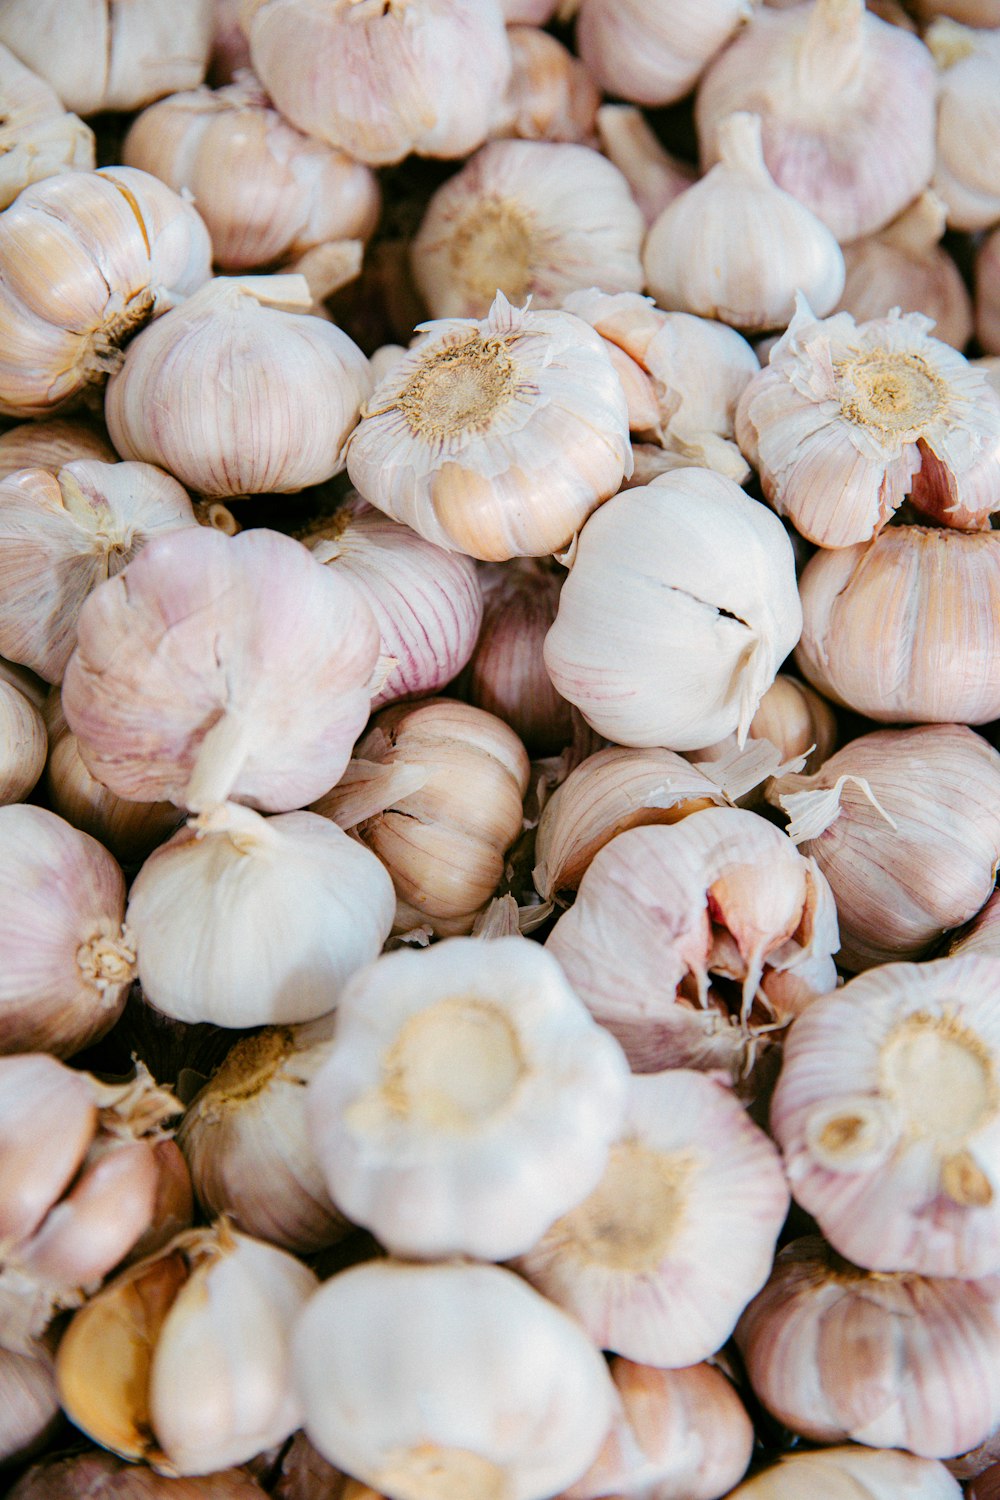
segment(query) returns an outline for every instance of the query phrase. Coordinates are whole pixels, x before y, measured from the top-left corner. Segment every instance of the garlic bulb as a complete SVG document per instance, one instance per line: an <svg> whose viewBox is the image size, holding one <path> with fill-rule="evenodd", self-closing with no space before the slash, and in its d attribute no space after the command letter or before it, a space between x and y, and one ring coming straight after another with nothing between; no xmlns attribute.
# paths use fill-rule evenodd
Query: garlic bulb
<svg viewBox="0 0 1000 1500"><path fill-rule="evenodd" d="M312 296L302 277L215 278L129 348L124 363L109 384L104 414L114 445L123 457L159 464L190 488L210 497L296 491L329 478L344 467L344 444L373 385L368 361L354 342L333 324L309 315Z"/></svg>
<svg viewBox="0 0 1000 1500"><path fill-rule="evenodd" d="M976 335L984 350L993 355L1000 355L1000 231L995 231L984 238L977 251L975 262L975 313Z"/></svg>
<svg viewBox="0 0 1000 1500"><path fill-rule="evenodd" d="M66 112L56 93L43 79L26 67L4 46L0 45L0 91L4 100L3 118L0 124L0 209L7 207L26 185L66 171L91 170L95 167L94 133L75 115Z"/></svg>
<svg viewBox="0 0 1000 1500"><path fill-rule="evenodd" d="M663 308L686 311L754 332L785 326L792 317L797 292L804 292L823 314L832 310L843 292L845 272L843 255L831 231L801 202L778 186L769 172L762 153L760 116L742 112L732 115L719 126L719 160L704 177L670 203L651 226L642 249L647 288Z"/></svg>
<svg viewBox="0 0 1000 1500"><path fill-rule="evenodd" d="M1000 754L964 725L948 724L871 733L851 741L812 776L790 774L772 781L767 798L792 816L789 834L815 860L831 885L837 905L842 943L838 962L853 971L876 964L923 957L943 932L967 922L988 899L1000 860Z"/></svg>
<svg viewBox="0 0 1000 1500"><path fill-rule="evenodd" d="M596 125L602 151L623 174L648 226L652 224L668 204L696 180L697 174L693 167L672 157L665 151L640 110L634 106L603 104L597 112Z"/></svg>
<svg viewBox="0 0 1000 1500"><path fill-rule="evenodd" d="M674 102L687 94L710 59L722 49L753 9L748 0L582 0L577 16L576 42L580 55L604 91L638 104L657 106Z"/></svg>
<svg viewBox="0 0 1000 1500"><path fill-rule="evenodd" d="M216 1228L193 1230L176 1238L164 1251L121 1274L74 1316L58 1348L57 1373L62 1403L74 1424L111 1451L133 1460L143 1459L165 1474L205 1474L244 1461L289 1436L301 1422L301 1405L291 1386L290 1327L318 1285L314 1273L286 1252L230 1230L224 1221Z"/></svg>
<svg viewBox="0 0 1000 1500"><path fill-rule="evenodd" d="M970 27L992 28L1000 25L1000 5L997 0L913 0L912 8L922 21L927 22L938 16L946 16Z"/></svg>
<svg viewBox="0 0 1000 1500"><path fill-rule="evenodd" d="M310 812L292 812L268 819L230 802L195 820L149 856L131 887L127 917L139 951L139 975L146 999L163 1013L179 1020L237 1027L304 1022L334 1009L348 975L376 957L390 931L394 905L391 880L379 860L329 821Z"/></svg>
<svg viewBox="0 0 1000 1500"><path fill-rule="evenodd" d="M594 285L608 292L639 291L642 285L640 250L645 225L622 173L595 149L572 143L506 140L490 142L433 194L410 249L413 278L434 318L486 318L498 290L516 304L530 297L537 308L558 308L569 291Z"/></svg>
<svg viewBox="0 0 1000 1500"><path fill-rule="evenodd" d="M962 1489L942 1463L899 1452L881 1452L853 1446L846 1446L811 1452L799 1452L783 1455L775 1466L765 1469L733 1490L727 1500L801 1500L805 1494L812 1500L899 1500L904 1494L907 1500L961 1500Z"/></svg>
<svg viewBox="0 0 1000 1500"><path fill-rule="evenodd" d="M766 1281L790 1198L776 1149L725 1086L696 1072L676 1069L630 1079L627 1111L602 1178L589 1197L558 1219L533 1247L514 1261L514 1267L545 1295L576 1317L598 1346L641 1362L671 1369L693 1364L717 1351L729 1337L742 1310Z"/></svg>
<svg viewBox="0 0 1000 1500"><path fill-rule="evenodd" d="M930 336L931 321L918 313L890 315L858 326L847 312L819 321L801 298L789 329L771 352L769 364L744 388L736 412L736 434L743 451L759 470L763 491L780 514L787 514L802 535L824 548L846 548L876 536L908 494L913 504L940 524L974 530L987 530L1000 474L1000 402L983 375L950 346Z"/></svg>
<svg viewBox="0 0 1000 1500"><path fill-rule="evenodd" d="M47 1349L40 1345L30 1353L20 1353L0 1348L0 1464L12 1459L24 1459L44 1441L56 1424L60 1411L52 1357Z"/></svg>
<svg viewBox="0 0 1000 1500"><path fill-rule="evenodd" d="M120 360L118 345L135 330L205 282L210 274L211 248L207 229L192 206L151 175L123 166L61 175L27 187L0 217L0 324L5 336L0 368L0 414L17 418L46 416L80 396L90 385L100 384Z"/></svg>
<svg viewBox="0 0 1000 1500"><path fill-rule="evenodd" d="M347 777L314 804L314 810L356 832L356 837L376 854L392 878L396 893L396 928L404 930L424 923L437 935L468 933L477 915L493 895L503 875L505 854L522 830L522 803L529 782L529 761L522 743L500 719L474 707L445 698L383 709L358 743Z"/></svg>
<svg viewBox="0 0 1000 1500"><path fill-rule="evenodd" d="M594 141L596 117L602 94L584 64L555 37L533 25L508 25L507 34L512 56L512 72L497 120L490 130L491 138L512 136L524 139L572 142L588 145Z"/></svg>
<svg viewBox="0 0 1000 1500"><path fill-rule="evenodd" d="M9 1500L80 1500L83 1496L99 1494L107 1500L259 1500L267 1493L245 1469L229 1469L211 1474L203 1480L196 1478L165 1477L147 1468L126 1462L103 1450L89 1449L69 1456L52 1456L38 1463L24 1473L9 1494Z"/></svg>
<svg viewBox="0 0 1000 1500"><path fill-rule="evenodd" d="M724 120L736 110L749 110L761 115L763 155L775 182L817 216L842 243L882 229L929 184L934 164L936 81L933 60L920 39L866 11L864 0L814 0L787 10L758 9L748 24L709 66L699 82L695 111L703 169L712 166L723 154Z"/></svg>
<svg viewBox="0 0 1000 1500"><path fill-rule="evenodd" d="M939 68L937 146L933 185L946 207L949 227L969 231L988 229L1000 219L1000 108L996 102L1000 82L1000 30L965 27L948 17L935 20L926 33L926 42Z"/></svg>
<svg viewBox="0 0 1000 1500"><path fill-rule="evenodd" d="M762 698L749 730L747 742L766 741L776 749L778 761L786 763L805 756L803 770L815 772L835 749L837 737L836 718L829 704L815 691L794 677L780 673ZM712 766L719 761L727 762L735 747L735 738L731 736L713 746L690 753L690 757L702 771L712 775ZM754 786L731 794L734 800L740 800L764 780L762 775ZM775 764L765 775L771 775L779 768Z"/></svg>
<svg viewBox="0 0 1000 1500"><path fill-rule="evenodd" d="M501 0L501 6L506 24L510 27L515 25L541 27L546 25L555 15L558 8L558 0Z"/></svg>
<svg viewBox="0 0 1000 1500"><path fill-rule="evenodd" d="M1000 664L996 652L998 610L1000 606L1000 536L991 530L972 534L913 526L889 526L872 542L832 552L819 551L805 567L800 582L804 630L794 661L805 677L828 698L880 722L982 724L1000 717Z"/></svg>
<svg viewBox="0 0 1000 1500"><path fill-rule="evenodd" d="M7 682L0 680L0 805L25 802L44 770L48 746L45 723L40 712L24 694Z"/></svg>
<svg viewBox="0 0 1000 1500"><path fill-rule="evenodd" d="M976 915L949 944L946 951L948 956L966 952L975 952L989 954L1000 957L1000 893L995 891Z"/></svg>
<svg viewBox="0 0 1000 1500"><path fill-rule="evenodd" d="M349 477L366 500L436 544L484 560L501 561L517 555L542 556L566 546L592 510L616 492L630 464L627 410L621 383L597 333L570 313L513 308L500 292L483 322L456 319L423 325L424 336L375 388L347 447Z"/></svg>
<svg viewBox="0 0 1000 1500"><path fill-rule="evenodd" d="M843 989L816 1002L794 1022L785 1045L783 1066L771 1107L771 1128L782 1150L791 1190L834 1248L857 1265L879 1271L915 1271L927 1276L978 1278L1000 1271L1000 1108L996 1080L1000 1028L995 1003L1000 961L985 955L965 954L918 964L888 964L854 978Z"/></svg>
<svg viewBox="0 0 1000 1500"><path fill-rule="evenodd" d="M113 791L132 801L170 800L197 811L233 797L269 811L294 809L328 788L346 766L352 746L367 717L379 637L374 615L353 585L317 563L300 543L271 530L251 530L230 538L211 528L193 527L149 543L122 574L91 593L78 618L78 642L63 682L63 709L88 768Z"/></svg>
<svg viewBox="0 0 1000 1500"><path fill-rule="evenodd" d="M475 565L464 555L439 548L406 526L388 518L354 495L331 518L311 529L302 539L318 561L347 576L370 605L380 631L382 656L393 665L371 701L372 712L400 699L433 693L451 681L470 660L483 618L483 595Z"/></svg>
<svg viewBox="0 0 1000 1500"><path fill-rule="evenodd" d="M117 460L117 454L103 433L88 422L80 419L53 418L48 420L21 423L0 434L0 479L20 469L45 469L54 474L71 462L85 458L111 464Z"/></svg>
<svg viewBox="0 0 1000 1500"><path fill-rule="evenodd" d="M599 509L582 532L572 569L561 591L557 618L545 641L544 661L557 690L579 709L592 728L621 745L695 749L737 730L742 744L761 697L799 636L801 620L791 547L783 527L766 508L748 498L735 482L705 469L687 468L663 475L646 486L625 491Z"/></svg>
<svg viewBox="0 0 1000 1500"><path fill-rule="evenodd" d="M261 0L247 23L253 67L280 112L300 129L347 152L356 159L377 167L397 162L413 150L424 157L463 158L482 143L496 117L511 70L511 56L499 0L477 0L473 7L461 0L427 0L416 6L408 0L336 0L319 8L308 0Z"/></svg>
<svg viewBox="0 0 1000 1500"><path fill-rule="evenodd" d="M816 1236L794 1241L780 1252L766 1287L746 1309L735 1335L756 1395L784 1425L818 1443L855 1440L875 1448L902 1448L924 1457L949 1457L980 1444L1000 1422L1000 1277L995 1275L974 1281L858 1271Z"/></svg>
<svg viewBox="0 0 1000 1500"><path fill-rule="evenodd" d="M279 262L328 241L369 238L378 217L380 194L373 172L335 148L302 134L281 118L252 74L242 72L236 82L215 91L204 89L174 95L147 108L132 125L121 148L124 162L158 176L177 192L192 192L212 238L213 260L222 270L239 271Z"/></svg>
<svg viewBox="0 0 1000 1500"><path fill-rule="evenodd" d="M459 1494L467 1500L544 1500L577 1479L594 1459L611 1421L617 1398L603 1358L576 1323L508 1271L494 1266L456 1263L420 1266L388 1259L354 1267L326 1281L302 1313L294 1334L294 1359L308 1436L330 1461L394 1500L425 1500Z"/></svg>

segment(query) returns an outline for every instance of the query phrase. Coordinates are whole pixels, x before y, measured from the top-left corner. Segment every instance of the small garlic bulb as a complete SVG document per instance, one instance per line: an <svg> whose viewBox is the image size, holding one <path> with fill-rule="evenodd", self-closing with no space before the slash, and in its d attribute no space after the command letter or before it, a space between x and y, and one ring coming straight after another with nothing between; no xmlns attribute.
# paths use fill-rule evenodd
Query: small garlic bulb
<svg viewBox="0 0 1000 1500"><path fill-rule="evenodd" d="M521 139L594 144L595 121L602 94L584 64L555 37L533 25L508 25L507 33L512 55L513 68L498 120L494 122L490 132L491 138L514 136Z"/></svg>
<svg viewBox="0 0 1000 1500"><path fill-rule="evenodd" d="M124 162L159 177L177 192L191 191L211 235L214 263L224 271L240 271L276 263L332 240L369 238L378 217L380 194L373 172L340 151L301 133L279 116L252 73L241 73L237 81L214 92L205 88L172 96L147 108L132 125L121 148Z"/></svg>
<svg viewBox="0 0 1000 1500"><path fill-rule="evenodd" d="M576 42L580 55L604 91L638 104L660 106L679 100L688 93L711 58L722 49L751 12L749 0L582 0L577 16Z"/></svg>
<svg viewBox="0 0 1000 1500"><path fill-rule="evenodd" d="M0 1348L0 1464L13 1459L23 1459L41 1445L56 1425L60 1412L52 1355L44 1346L38 1345L31 1353L20 1353Z"/></svg>
<svg viewBox="0 0 1000 1500"><path fill-rule="evenodd" d="M266 819L245 807L230 802L195 820L149 856L131 887L127 917L139 952L138 973L147 1001L176 1020L241 1028L308 1021L335 1008L345 979L377 955L390 932L394 906L392 883L380 860L326 819L301 810Z"/></svg>
<svg viewBox="0 0 1000 1500"><path fill-rule="evenodd" d="M511 55L499 0L424 0L336 0L318 7L309 0L259 0L247 24L253 67L280 112L300 130L340 148L359 161L378 166L396 163L412 151L424 156L452 158L465 157L484 141L498 112L511 69Z"/></svg>
<svg viewBox="0 0 1000 1500"><path fill-rule="evenodd" d="M1000 355L1000 229L984 237L978 248L974 265L975 273L975 313L976 335L983 349L993 356Z"/></svg>
<svg viewBox="0 0 1000 1500"><path fill-rule="evenodd" d="M20 469L45 469L54 475L71 462L87 458L109 464L117 461L117 454L105 435L96 427L82 419L51 418L47 420L21 423L0 434L0 479Z"/></svg>
<svg viewBox="0 0 1000 1500"><path fill-rule="evenodd" d="M558 308L569 291L594 285L608 292L639 291L643 281L639 255L645 224L622 173L595 149L572 143L504 140L488 143L433 195L410 248L413 278L434 318L484 318L499 289L515 304L530 296L536 308Z"/></svg>
<svg viewBox="0 0 1000 1500"><path fill-rule="evenodd" d="M27 799L43 771L48 750L48 741L45 723L40 712L25 694L8 682L0 680L0 805L21 803Z"/></svg>
<svg viewBox="0 0 1000 1500"><path fill-rule="evenodd" d="M764 1470L734 1489L726 1500L802 1500L805 1495L811 1500L899 1500L904 1494L907 1500L961 1500L962 1488L941 1462L894 1451L876 1451L851 1445L810 1452L797 1452L783 1455L777 1464Z"/></svg>
<svg viewBox="0 0 1000 1500"><path fill-rule="evenodd" d="M445 320L423 325L424 336L375 388L347 445L348 474L367 501L438 545L483 560L502 561L516 555L543 556L566 546L591 512L618 489L631 464L625 396L611 360L594 329L566 312L514 308L499 291L485 320Z"/></svg>
<svg viewBox="0 0 1000 1500"><path fill-rule="evenodd" d="M193 295L129 346L123 365L109 383L104 414L109 432L120 456L160 465L189 487L210 498L293 491L325 481L344 467L344 446L373 383L368 361L354 342L333 323L308 315L313 300L303 277L216 278Z"/></svg>
<svg viewBox="0 0 1000 1500"><path fill-rule="evenodd" d="M652 224L668 204L696 180L697 174L693 167L672 157L665 151L640 110L634 106L605 104L597 111L596 124L601 150L623 174L648 226Z"/></svg>
<svg viewBox="0 0 1000 1500"><path fill-rule="evenodd" d="M763 155L774 181L820 219L842 243L883 229L929 184L934 164L935 68L926 46L916 37L866 11L864 0L814 0L785 10L758 8L750 22L707 68L698 85L695 112L703 168L709 168L722 157L726 118L737 110L761 115Z"/></svg>
<svg viewBox="0 0 1000 1500"><path fill-rule="evenodd" d="M0 45L0 92L3 98L3 117L0 126L0 209L6 208L26 185L66 171L91 170L95 167L94 133L75 115L67 112L51 86L24 65L4 46Z"/></svg>
<svg viewBox="0 0 1000 1500"><path fill-rule="evenodd" d="M1000 89L1000 30L968 28L949 18L940 18L929 27L925 39L939 68L937 147L933 187L946 206L948 225L955 230L975 231L989 228L1000 220L1000 109L996 100ZM992 25L1000 25L1000 16Z"/></svg>

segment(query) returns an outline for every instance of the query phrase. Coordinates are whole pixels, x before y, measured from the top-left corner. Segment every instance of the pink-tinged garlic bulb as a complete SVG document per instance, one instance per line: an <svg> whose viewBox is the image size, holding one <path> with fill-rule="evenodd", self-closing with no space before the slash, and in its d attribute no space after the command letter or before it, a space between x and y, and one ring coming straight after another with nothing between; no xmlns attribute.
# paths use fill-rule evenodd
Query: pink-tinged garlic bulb
<svg viewBox="0 0 1000 1500"><path fill-rule="evenodd" d="M582 58L604 91L637 104L656 106L672 103L687 94L711 58L720 51L752 10L748 0L582 0L576 19L576 46Z"/></svg>
<svg viewBox="0 0 1000 1500"><path fill-rule="evenodd" d="M514 136L522 139L593 144L595 137L595 121L602 94L584 64L555 37L533 25L509 25L507 33L512 55L513 68L498 119L490 129L491 138Z"/></svg>
<svg viewBox="0 0 1000 1500"><path fill-rule="evenodd" d="M178 192L192 192L211 236L214 264L226 271L248 270L300 255L314 246L341 239L367 239L375 227L381 195L372 171L336 149L303 134L281 118L252 74L242 73L237 81L214 92L205 88L173 96L147 108L131 126L122 148L124 162L154 174Z"/></svg>
<svg viewBox="0 0 1000 1500"><path fill-rule="evenodd" d="M794 1241L779 1252L770 1280L741 1317L735 1336L756 1396L788 1428L820 1444L851 1440L876 1448L902 1448L923 1457L942 1458L964 1453L984 1440L1000 1421L1000 1275L974 1281L858 1270L816 1236Z"/></svg>
<svg viewBox="0 0 1000 1500"><path fill-rule="evenodd" d="M622 173L596 150L581 144L507 140L488 143L433 195L410 248L413 278L434 318L484 318L499 291L516 304L530 297L535 308L559 308L568 292L594 285L608 292L640 291L643 278L639 255L645 224Z"/></svg>
<svg viewBox="0 0 1000 1500"><path fill-rule="evenodd" d="M301 130L342 149L360 161L377 167L397 162L410 153L441 158L465 157L484 141L499 110L511 69L511 55L499 0L422 0L335 0L319 7L308 0L260 0L247 23L253 66L279 111Z"/></svg>
<svg viewBox="0 0 1000 1500"><path fill-rule="evenodd" d="M394 1255L436 1259L458 1255L498 1261L528 1250L558 1217L582 1201L599 1183L624 1114L628 1067L619 1045L591 1019L550 953L517 935L484 942L478 938L453 938L422 953L404 950L384 956L353 981L341 996L333 1045L308 1087L306 1110L312 1147L334 1202L352 1221L369 1229Z"/></svg>
<svg viewBox="0 0 1000 1500"><path fill-rule="evenodd" d="M192 527L149 543L119 577L107 581L91 593L78 618L78 644L63 679L63 709L90 771L120 796L137 801L170 800L197 811L232 798L271 812L295 809L326 790L342 773L369 711L370 684L379 649L378 626L365 600L349 581L317 563L302 544L271 530L250 530L231 538L209 527Z"/></svg>
<svg viewBox="0 0 1000 1500"><path fill-rule="evenodd" d="M357 744L347 775L313 805L316 812L355 832L355 838L375 853L388 871L396 891L396 929L404 931L423 924L440 937L468 933L502 879L506 852L522 831L523 801L531 774L527 753L514 732L496 716L452 699L432 699L383 709Z"/></svg>
<svg viewBox="0 0 1000 1500"><path fill-rule="evenodd" d="M986 723L1000 718L1000 535L992 531L970 533L913 526L889 526L872 542L834 551L818 551L803 570L800 583L803 618L802 637L794 659L799 670L826 698L884 723Z"/></svg>
<svg viewBox="0 0 1000 1500"><path fill-rule="evenodd" d="M141 1064L134 1082L108 1085L87 1073L74 1071L45 1053L0 1057L0 1173L5 1195L0 1234L0 1341L6 1347L27 1353L59 1310L79 1306L136 1245L155 1220L160 1176L172 1167L157 1156L157 1144L164 1144L164 1123L181 1112L181 1105L169 1092L158 1087ZM180 1204L181 1228L191 1223L192 1198L187 1182L186 1213Z"/></svg>
<svg viewBox="0 0 1000 1500"><path fill-rule="evenodd" d="M634 106L605 104L597 111L596 126L602 152L623 173L648 227L669 204L697 179L697 172L693 167L672 157L666 152L640 110Z"/></svg>
<svg viewBox="0 0 1000 1500"><path fill-rule="evenodd" d="M369 363L354 341L332 323L309 315L313 298L302 276L216 278L146 332L153 337L136 339L108 387L104 418L120 456L158 464L201 495L220 498L259 493L296 491L327 479L344 468L344 444L373 385Z"/></svg>
<svg viewBox="0 0 1000 1500"><path fill-rule="evenodd" d="M815 214L842 243L876 232L897 216L930 182L934 161L936 81L933 59L920 39L867 13L863 0L816 0L787 10L758 9L750 22L709 66L699 83L695 111L703 168L709 168L723 155L723 121L735 111L750 110L761 116L763 155L774 181Z"/></svg>
<svg viewBox="0 0 1000 1500"><path fill-rule="evenodd" d="M93 170L95 166L95 148L93 132L74 114L68 113L50 85L24 65L4 46L0 45L0 92L3 98L3 117L0 126L0 209L7 207L25 186L63 172L77 170Z"/></svg>
<svg viewBox="0 0 1000 1500"><path fill-rule="evenodd" d="M794 1022L785 1044L784 1062L771 1108L771 1130L782 1149L791 1190L834 1248L857 1265L879 1271L915 1271L927 1276L978 1278L1000 1271L1000 1091L997 1080L1000 1025L995 1003L1000 961L984 954L965 954L918 964L888 964L854 978L843 989L816 1002Z"/></svg>
<svg viewBox="0 0 1000 1500"><path fill-rule="evenodd" d="M455 1263L421 1266L385 1258L351 1268L325 1282L301 1316L294 1334L295 1370L304 1405L306 1434L329 1460L377 1491L404 1500L428 1500L433 1495L462 1495L467 1500L543 1500L576 1481L596 1457L618 1401L605 1362L579 1325L510 1272L495 1266Z"/></svg>
<svg viewBox="0 0 1000 1500"><path fill-rule="evenodd" d="M598 334L580 319L560 311L514 308L499 291L485 320L443 320L422 325L424 336L376 387L348 444L348 473L360 493L375 506L438 545L482 560L501 561L517 555L542 556L565 547L593 510L617 491L631 464L626 401L619 378Z"/></svg>
<svg viewBox="0 0 1000 1500"><path fill-rule="evenodd" d="M200 1478L167 1477L152 1470L121 1459L103 1450L89 1449L69 1456L56 1455L42 1460L26 1471L9 1493L8 1500L80 1500L81 1496L100 1494L106 1500L261 1500L267 1493L246 1469L229 1469Z"/></svg>
<svg viewBox="0 0 1000 1500"><path fill-rule="evenodd" d="M188 1230L163 1251L122 1273L74 1315L57 1353L57 1377L63 1406L73 1423L109 1450L133 1461L144 1460L164 1474L206 1474L246 1460L287 1438L301 1424L302 1408L291 1382L290 1335L292 1324L318 1286L315 1274L287 1252L233 1231L222 1221L216 1228Z"/></svg>
<svg viewBox="0 0 1000 1500"><path fill-rule="evenodd" d="M669 203L650 228L643 247L646 287L662 307L697 314L755 333L786 326L792 317L797 293L804 293L823 313L832 310L842 294L845 272L843 253L832 233L804 204L777 185L766 166L761 147L761 117L740 111L727 118L719 129L719 160L705 176Z"/></svg>
<svg viewBox="0 0 1000 1500"><path fill-rule="evenodd" d="M894 306L906 312L920 312L934 320L935 337L961 351L973 332L972 302L956 263L939 243L945 229L945 209L940 197L928 190L884 230L844 247L846 281L838 309L849 312L858 322L887 317Z"/></svg>
<svg viewBox="0 0 1000 1500"><path fill-rule="evenodd" d="M802 1500L805 1495L811 1500L902 1500L961 1500L962 1488L941 1462L894 1451L883 1452L847 1445L816 1452L800 1452L783 1455L777 1464L736 1487L726 1500Z"/></svg>
<svg viewBox="0 0 1000 1500"><path fill-rule="evenodd" d="M107 438L97 427L82 419L54 418L46 420L21 423L0 434L0 479L20 469L45 469L54 475L69 463L82 459L97 460L103 463L115 463L117 454Z"/></svg>
<svg viewBox="0 0 1000 1500"><path fill-rule="evenodd" d="M852 971L887 962L923 957L942 934L970 919L988 899L1000 859L1000 754L965 725L949 724L876 732L856 738L829 759L813 776L790 774L773 780L767 798L790 815L789 837L815 860L831 885L837 905L842 943L838 962Z"/></svg>
<svg viewBox="0 0 1000 1500"><path fill-rule="evenodd" d="M984 350L993 355L1000 355L1000 229L985 237L978 248L974 265L975 283L975 313L976 335Z"/></svg>
<svg viewBox="0 0 1000 1500"><path fill-rule="evenodd" d="M982 374L950 346L930 336L931 322L920 313L892 314L858 325L846 311L820 321L801 297L791 325L771 352L769 364L743 390L736 412L736 436L744 453L759 471L764 492L779 513L788 516L802 535L824 548L847 548L876 536L908 495L913 505L942 525L971 530L988 530L1000 478L1000 401Z"/></svg>
<svg viewBox="0 0 1000 1500"><path fill-rule="evenodd" d="M562 1216L530 1250L516 1259L513 1266L545 1295L576 1317L598 1346L643 1363L668 1368L692 1365L716 1352L728 1339L743 1309L768 1278L777 1237L790 1203L777 1149L723 1084L695 1072L676 1069L631 1078L626 1113L603 1176L591 1195Z"/></svg>
<svg viewBox="0 0 1000 1500"><path fill-rule="evenodd" d="M733 480L701 468L683 468L615 496L592 517L581 534L572 569L561 590L557 618L545 641L544 662L558 692L578 707L590 726L620 745L696 749L736 730L742 744L761 698L801 633L801 616L791 546L783 526L767 508L749 498Z"/></svg>
<svg viewBox="0 0 1000 1500"><path fill-rule="evenodd" d="M24 1459L41 1446L57 1424L60 1411L52 1354L40 1343L30 1353L20 1353L0 1348L0 1464L15 1459Z"/></svg>
<svg viewBox="0 0 1000 1500"><path fill-rule="evenodd" d="M266 819L240 804L228 803L194 820L149 857L131 886L127 918L139 952L138 971L145 998L162 1013L181 1021L241 1028L308 1021L335 1008L345 979L377 956L392 927L394 903L391 879L377 857L326 819L301 810Z"/></svg>
<svg viewBox="0 0 1000 1500"><path fill-rule="evenodd" d="M475 564L462 553L447 551L427 541L410 528L385 516L354 495L330 519L309 530L302 539L318 561L348 577L369 604L380 628L381 654L392 667L371 701L372 712L399 699L428 695L444 687L463 669L473 652L483 618L483 594Z"/></svg>
<svg viewBox="0 0 1000 1500"><path fill-rule="evenodd" d="M933 187L946 206L949 228L968 231L988 229L1000 219L1000 30L967 28L946 17L933 22L925 38L939 69L937 143ZM1000 26L1000 17L992 25Z"/></svg>
<svg viewBox="0 0 1000 1500"><path fill-rule="evenodd" d="M0 369L0 413L18 419L51 414L104 380L120 361L119 343L204 283L210 275L211 247L207 229L192 205L149 174L127 167L110 167L90 173L63 174L28 187L0 217L0 330L4 336Z"/></svg>
<svg viewBox="0 0 1000 1500"><path fill-rule="evenodd" d="M970 922L949 944L947 950L948 957L968 952L984 953L1000 957L1000 892L995 892Z"/></svg>
<svg viewBox="0 0 1000 1500"><path fill-rule="evenodd" d="M753 1426L730 1381L721 1371L706 1363L679 1369L660 1369L616 1356L608 1364L622 1405L594 1465L559 1500L597 1500L613 1492L622 1496L641 1495L650 1500L714 1500L727 1493L746 1471L754 1444Z"/></svg>
<svg viewBox="0 0 1000 1500"><path fill-rule="evenodd" d="M40 712L25 694L6 681L0 681L0 805L22 803L28 797L43 772L48 749L48 741L45 723Z"/></svg>

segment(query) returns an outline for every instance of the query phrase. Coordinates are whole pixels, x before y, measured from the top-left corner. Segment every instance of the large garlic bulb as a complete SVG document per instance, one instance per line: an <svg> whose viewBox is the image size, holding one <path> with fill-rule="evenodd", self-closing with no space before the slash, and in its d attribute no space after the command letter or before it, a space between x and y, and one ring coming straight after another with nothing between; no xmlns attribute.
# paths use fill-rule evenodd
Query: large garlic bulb
<svg viewBox="0 0 1000 1500"><path fill-rule="evenodd" d="M66 171L94 169L95 164L94 133L73 114L67 113L53 89L44 80L22 64L5 46L0 45L0 93L3 99L3 117L0 123L0 209L6 208L26 185Z"/></svg>
<svg viewBox="0 0 1000 1500"><path fill-rule="evenodd" d="M581 57L606 92L640 104L657 106L672 103L687 94L710 59L722 49L739 26L752 12L748 0L582 0L577 17L576 41Z"/></svg>

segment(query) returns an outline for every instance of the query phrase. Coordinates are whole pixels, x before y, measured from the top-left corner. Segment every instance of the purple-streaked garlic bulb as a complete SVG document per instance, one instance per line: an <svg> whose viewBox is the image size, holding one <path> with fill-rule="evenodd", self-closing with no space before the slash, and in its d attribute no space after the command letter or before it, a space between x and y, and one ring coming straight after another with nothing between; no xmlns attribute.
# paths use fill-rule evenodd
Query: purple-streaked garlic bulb
<svg viewBox="0 0 1000 1500"><path fill-rule="evenodd" d="M710 59L723 48L751 12L746 0L582 0L577 15L576 44L581 56L604 91L638 104L657 106L674 102L687 94Z"/></svg>

